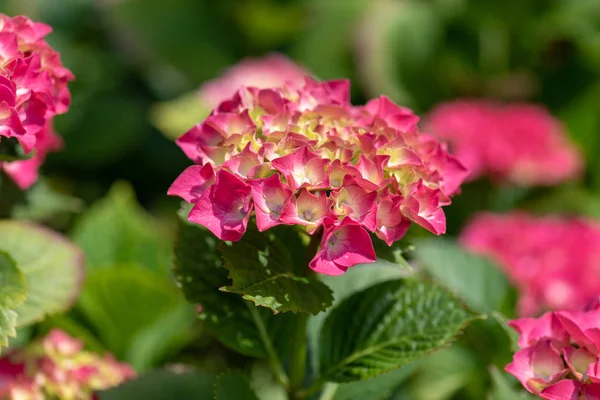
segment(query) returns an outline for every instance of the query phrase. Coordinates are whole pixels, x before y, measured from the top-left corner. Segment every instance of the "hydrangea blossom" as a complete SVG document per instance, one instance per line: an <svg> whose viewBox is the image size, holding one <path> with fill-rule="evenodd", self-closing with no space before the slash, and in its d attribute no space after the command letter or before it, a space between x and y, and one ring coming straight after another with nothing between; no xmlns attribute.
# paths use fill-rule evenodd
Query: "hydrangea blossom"
<svg viewBox="0 0 600 400"><path fill-rule="evenodd" d="M309 234L323 232L320 247L310 266L313 270L330 275L341 274L354 264L374 262L375 255L369 231L390 245L404 236L412 220L436 234L445 233L445 217L442 207L450 203L449 196L456 192L466 175L464 167L446 151L445 147L430 136L419 132L416 125L419 118L409 110L398 106L385 97L372 100L364 106L351 106L348 80L316 82L308 78L302 88L290 85L275 89L242 88L231 98L221 103L207 118L176 141L186 155L196 163L178 177L168 192L194 204L188 220L205 226L222 240L237 241L242 237L253 212L260 232L281 224L303 226Z"/></svg>
<svg viewBox="0 0 600 400"><path fill-rule="evenodd" d="M600 247L600 223L582 219L569 219L552 216L541 217L528 215L522 212L513 212L509 214L499 215L486 213L478 215L470 222L461 235L460 240L464 246L476 252L487 255L493 258L520 290L518 309L520 314L526 316L535 315L545 309L580 309L600 292L600 255L597 251Z"/></svg>
<svg viewBox="0 0 600 400"><path fill-rule="evenodd" d="M528 391L548 400L563 400L600 399L600 311L597 300L583 311L566 311L548 312L538 319L526 318L510 321L509 325L520 334L519 344L520 350L516 352L511 363L505 369L517 378Z"/></svg>
<svg viewBox="0 0 600 400"><path fill-rule="evenodd" d="M475 100L460 100L439 105L429 114L428 129L438 137L449 141L451 148L458 158L471 172L470 178L474 179L486 175L497 181L511 183L523 186L544 185L553 185L578 175L582 168L581 156L570 141L561 123L540 106L528 104L502 104L491 101Z"/></svg>
<svg viewBox="0 0 600 400"><path fill-rule="evenodd" d="M211 110L217 107L221 102L226 100L235 94L238 89L243 86L253 87L264 89L283 86L285 84L291 84L298 88L303 86L305 77L312 75L309 72L282 54L272 53L262 57L247 58L230 68L224 71L224 73L216 79L204 83L198 90L198 94L204 105Z"/></svg>
<svg viewBox="0 0 600 400"><path fill-rule="evenodd" d="M16 138L26 154L33 153L32 158L27 161L11 162L0 162L0 167L22 188L26 188L37 180L37 170L44 160L47 153L60 147L62 143L51 128L51 121L54 116L66 112L70 102L70 95L67 85L73 78L72 73L62 65L59 54L52 49L43 38L52 30L45 24L33 22L25 16L9 17L0 13L0 138Z"/></svg>
<svg viewBox="0 0 600 400"><path fill-rule="evenodd" d="M83 350L83 343L69 336L64 332L55 329L45 337L25 348L14 350L0 358L0 398L41 400L51 398L67 400L78 400L93 399L94 391L108 389L136 376L135 372L130 366L116 361L112 355L108 354L103 357Z"/></svg>

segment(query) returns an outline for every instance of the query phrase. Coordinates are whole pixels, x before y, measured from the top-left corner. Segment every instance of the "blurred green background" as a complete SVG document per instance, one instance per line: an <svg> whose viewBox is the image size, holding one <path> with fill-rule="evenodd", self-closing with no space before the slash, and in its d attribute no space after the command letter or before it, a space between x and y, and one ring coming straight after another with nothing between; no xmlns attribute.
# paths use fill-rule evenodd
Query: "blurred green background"
<svg viewBox="0 0 600 400"><path fill-rule="evenodd" d="M65 232L87 253L87 283L75 310L46 321L38 330L57 325L85 340L89 348L110 350L142 372L170 361L197 362L215 371L228 364L242 365L245 361L207 337L170 277L172 228L180 201L166 196L166 190L189 162L177 146L153 125L153 106L188 95L205 81L216 78L228 67L245 58L278 52L288 55L320 79L351 78L354 103L383 94L423 115L439 102L460 97L483 97L511 101L529 101L544 104L567 125L568 132L587 160L583 178L557 187L524 189L495 186L483 180L467 184L446 210L449 235L456 234L477 208L503 211L518 207L537 212L558 212L600 217L600 43L600 0L218 0L0 0L0 12L10 15L24 14L54 26L48 41L61 53L64 64L74 72L77 80L70 85L74 100L68 113L56 118L57 130L67 142L64 150L50 155L42 170L47 179L30 198L34 211L15 209L15 215L44 221ZM474 326L463 342L470 345L474 336L489 338L476 353L458 345L428 358L414 367L425 372L415 379L411 399L480 399L488 382L481 379L492 357L507 358L506 345L495 340L503 333L489 334L487 326ZM429 390L432 377L439 383L435 398ZM411 227L409 240L423 231ZM408 398L400 391L394 399ZM28 330L19 339L27 340Z"/></svg>

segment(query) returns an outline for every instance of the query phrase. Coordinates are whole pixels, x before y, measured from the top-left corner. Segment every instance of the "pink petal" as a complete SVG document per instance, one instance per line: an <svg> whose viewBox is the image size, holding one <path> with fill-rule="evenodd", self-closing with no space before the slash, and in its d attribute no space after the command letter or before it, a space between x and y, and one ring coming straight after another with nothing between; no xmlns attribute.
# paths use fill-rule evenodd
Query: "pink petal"
<svg viewBox="0 0 600 400"><path fill-rule="evenodd" d="M303 189L300 194L296 199L292 199L284 205L281 215L281 221L287 224L296 224L308 227L307 230L311 234L327 220L336 220L335 216L331 211L332 202L329 200L324 192L318 192L315 195L307 190Z"/></svg>
<svg viewBox="0 0 600 400"><path fill-rule="evenodd" d="M519 333L519 348L525 348L534 344L540 340L546 338L552 339L553 344L558 351L569 343L569 336L560 321L554 313L549 312L538 318L523 318L509 321L507 324Z"/></svg>
<svg viewBox="0 0 600 400"><path fill-rule="evenodd" d="M171 196L178 196L180 197L189 203L195 203L200 196L215 182L215 173L211 164L205 164L204 166L194 165L189 167L181 173L168 190L167 194Z"/></svg>
<svg viewBox="0 0 600 400"><path fill-rule="evenodd" d="M252 190L252 194L258 229L262 232L274 226L284 223L281 219L282 212L286 206L290 201L292 197L292 191L280 181L279 175L275 174L268 178L251 181Z"/></svg>
<svg viewBox="0 0 600 400"><path fill-rule="evenodd" d="M558 382L544 389L539 395L542 398L548 400L578 400L580 399L579 395L582 384L576 381L566 379Z"/></svg>
<svg viewBox="0 0 600 400"><path fill-rule="evenodd" d="M445 233L446 229L446 222L445 215L439 203L440 195L439 189L432 189L419 182L413 191L405 197L404 202L401 207L402 212L410 219L433 233L439 235Z"/></svg>
<svg viewBox="0 0 600 400"><path fill-rule="evenodd" d="M328 275L337 275L341 274L351 267L357 264L375 262L376 256L370 237L365 229L351 221L347 219L342 222L341 226L336 227L334 226L326 229L318 252L309 265L314 271Z"/></svg>
<svg viewBox="0 0 600 400"><path fill-rule="evenodd" d="M546 387L558 381L568 373L559 354L551 345L550 340L545 339L530 347L520 350L516 352L511 363L506 366L505 370L517 378L528 391L537 394Z"/></svg>
<svg viewBox="0 0 600 400"><path fill-rule="evenodd" d="M196 202L188 217L189 221L205 226L207 228L222 240L233 241L239 240L245 232L252 211L251 196L251 187L232 174L224 170L220 170L217 174L216 179L216 183L206 190Z"/></svg>
<svg viewBox="0 0 600 400"><path fill-rule="evenodd" d="M593 367L592 363L596 360L595 356L591 354L583 348L575 348L571 346L563 348L563 357L568 367L573 375L579 380L583 380L583 374L586 374L591 367Z"/></svg>

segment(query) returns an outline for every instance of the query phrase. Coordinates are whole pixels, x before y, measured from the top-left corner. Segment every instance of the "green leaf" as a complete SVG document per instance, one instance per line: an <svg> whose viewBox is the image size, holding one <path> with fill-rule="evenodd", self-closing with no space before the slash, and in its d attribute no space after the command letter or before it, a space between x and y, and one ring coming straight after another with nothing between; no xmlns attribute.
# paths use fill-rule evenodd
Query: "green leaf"
<svg viewBox="0 0 600 400"><path fill-rule="evenodd" d="M249 382L243 374L239 372L228 372L218 377L215 387L215 400L259 400L250 386Z"/></svg>
<svg viewBox="0 0 600 400"><path fill-rule="evenodd" d="M358 399L381 400L385 400L389 398L397 387L398 387L415 372L416 363L412 363L401 368L388 372L367 380L347 383L340 383L332 400L354 400Z"/></svg>
<svg viewBox="0 0 600 400"><path fill-rule="evenodd" d="M137 203L133 190L129 184L122 182L117 182L111 189L107 196L93 205L80 219L76 225L72 234L73 240L82 248L86 255L88 271L123 263L135 263L153 270L166 272L171 264L171 243L160 231L154 220Z"/></svg>
<svg viewBox="0 0 600 400"><path fill-rule="evenodd" d="M391 279L397 279L408 276L409 272L404 268L382 260L377 260L375 263L358 265L351 268L342 275L333 277L324 275L318 277L333 290L334 300L333 305L334 307L346 298L355 293L381 282L384 282ZM324 312L311 317L308 321L308 338L311 350L313 367L318 370L318 363L320 331L323 323L328 315L332 312L331 308Z"/></svg>
<svg viewBox="0 0 600 400"><path fill-rule="evenodd" d="M289 243L285 243L275 234L271 232L260 233L254 229L249 229L240 241L228 245L224 243L219 246L225 262L224 267L230 271L229 276L233 281L232 285L222 288L222 290L242 294L244 299L251 300L257 305L271 308L275 313L289 311L316 314L327 309L332 304L333 298L331 290L323 283L315 279L294 274L295 261L288 249ZM308 264L303 267L308 269Z"/></svg>
<svg viewBox="0 0 600 400"><path fill-rule="evenodd" d="M497 367L493 366L490 369L493 385L493 389L489 396L489 400L526 400L535 398L524 391L516 389L514 384L510 381L516 382L515 378L509 379L508 374L501 372Z"/></svg>
<svg viewBox="0 0 600 400"><path fill-rule="evenodd" d="M6 252L0 251L0 348L8 345L8 337L16 337L17 314L14 310L25 301L26 295L25 279L15 262Z"/></svg>
<svg viewBox="0 0 600 400"><path fill-rule="evenodd" d="M507 295L509 287L507 280L503 273L488 259L468 252L446 239L427 239L416 242L416 258L436 280L455 292L461 297L474 309L485 312L491 312L500 309Z"/></svg>
<svg viewBox="0 0 600 400"><path fill-rule="evenodd" d="M98 269L89 275L78 305L80 311L90 321L102 342L119 358L127 361L138 370L146 370L159 362L162 358L184 346L191 338L191 329L194 319L194 311L192 306L187 304L174 284L160 274L135 265L118 265L113 268Z"/></svg>
<svg viewBox="0 0 600 400"><path fill-rule="evenodd" d="M453 295L439 286L421 281L409 279L384 282L373 286L346 299L334 309L326 320L321 331L320 354L320 374L322 379L339 382L344 382L371 378L382 373L398 368L447 345L478 315L469 310Z"/></svg>
<svg viewBox="0 0 600 400"><path fill-rule="evenodd" d="M216 380L216 375L198 371L193 371L178 373L165 370L154 370L134 380L128 381L117 387L104 391L99 392L99 396L100 400L170 400L174 399L197 400L204 400L213 399L213 393Z"/></svg>
<svg viewBox="0 0 600 400"><path fill-rule="evenodd" d="M245 355L256 357L266 357L266 352L264 346L244 300L235 294L220 292L219 288L228 284L227 271L222 267L223 262L218 253L217 247L218 239L204 227L186 222L184 212L180 214L180 223L174 249L175 258L174 267L174 274L187 300L192 303L200 304L202 310L199 315L205 326L209 330L225 345Z"/></svg>
<svg viewBox="0 0 600 400"><path fill-rule="evenodd" d="M71 306L79 294L84 277L83 272L83 255L80 250L63 236L38 225L23 221L0 221L0 249L9 253L14 259L18 267L25 276L27 291L27 300L17 309L18 319L18 327L41 321L46 315L62 312Z"/></svg>
<svg viewBox="0 0 600 400"><path fill-rule="evenodd" d="M435 353L421 359L416 375L410 384L411 399L418 400L445 400L453 398L458 391L472 383L475 378L479 384L482 380L480 373L480 365L476 353L469 349L456 345ZM432 390L432 382L435 382L435 390Z"/></svg>

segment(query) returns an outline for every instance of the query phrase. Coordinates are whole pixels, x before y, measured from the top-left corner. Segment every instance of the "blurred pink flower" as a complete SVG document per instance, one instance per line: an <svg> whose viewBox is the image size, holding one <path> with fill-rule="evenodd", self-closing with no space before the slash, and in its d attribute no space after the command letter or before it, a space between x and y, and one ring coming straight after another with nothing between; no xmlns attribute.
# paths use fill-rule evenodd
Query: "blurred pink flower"
<svg viewBox="0 0 600 400"><path fill-rule="evenodd" d="M61 142L50 126L53 116L66 112L70 102L70 95L67 85L74 78L71 72L62 65L59 54L54 51L43 38L51 32L51 28L45 24L33 22L25 16L9 17L0 13L0 137L16 138L26 154L34 152L33 159L11 163L0 163L0 168L4 169L23 190L32 185L37 179L37 171L48 152L59 148Z"/></svg>
<svg viewBox="0 0 600 400"><path fill-rule="evenodd" d="M398 106L385 97L369 101L365 106L350 105L349 81L316 82L307 77L303 86L290 85L267 89L243 87L232 97L222 102L205 120L188 131L176 141L186 155L198 165L187 168L175 181L167 193L195 204L187 219L206 227L222 240L239 241L254 210L260 232L279 224L304 226L308 234L322 233L321 246L309 267L321 273L335 275L358 263L374 262L375 256L369 232L374 233L389 245L403 237L412 220L436 234L445 233L445 216L441 207L450 204L449 196L456 192L467 171L432 137L420 133L417 128L418 117L409 110Z"/></svg>
<svg viewBox="0 0 600 400"><path fill-rule="evenodd" d="M460 100L439 105L430 113L428 121L428 129L439 138L448 141L456 157L471 171L470 178L475 179L485 175L495 180L524 186L543 185L553 185L577 176L581 171L583 164L581 156L570 141L560 121L549 114L543 107L529 104L504 104L483 100Z"/></svg>
<svg viewBox="0 0 600 400"><path fill-rule="evenodd" d="M212 109L216 108L219 104L234 95L241 86L255 87L260 89L264 89L280 87L287 84L297 87L302 87L305 77L312 75L309 72L284 55L275 53L271 53L263 57L257 58L248 58L241 61L237 64L224 71L219 77L203 84L199 89L198 93L201 99L207 108Z"/></svg>
<svg viewBox="0 0 600 400"><path fill-rule="evenodd" d="M565 400L600 399L600 377L598 368L600 364L600 310L596 301L593 306L579 312L559 311L545 314L539 319L529 318L510 321L509 325L516 329L520 335L519 346L522 349L516 352L512 362L506 366L506 370L517 378L528 391L548 400Z"/></svg>
<svg viewBox="0 0 600 400"><path fill-rule="evenodd" d="M492 257L504 271L520 291L518 310L520 315L529 316L534 315L545 309L553 310L558 309L577 310L600 294L600 223L582 219L569 219L557 217L538 217L519 212L514 212L509 214L499 215L485 213L477 215L467 226L461 234L460 240L464 246L472 251Z"/></svg>
<svg viewBox="0 0 600 400"><path fill-rule="evenodd" d="M67 400L82 400L94 398L94 391L108 389L136 376L135 372L129 365L118 362L112 355L108 354L102 357L84 350L82 342L69 336L65 332L55 329L45 337L32 343L28 347L14 350L3 356L0 360L0 397L11 399L38 399L57 398Z"/></svg>

